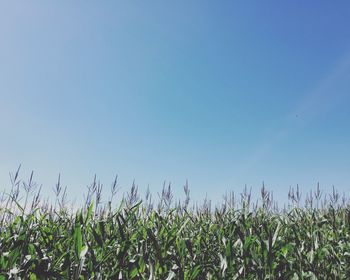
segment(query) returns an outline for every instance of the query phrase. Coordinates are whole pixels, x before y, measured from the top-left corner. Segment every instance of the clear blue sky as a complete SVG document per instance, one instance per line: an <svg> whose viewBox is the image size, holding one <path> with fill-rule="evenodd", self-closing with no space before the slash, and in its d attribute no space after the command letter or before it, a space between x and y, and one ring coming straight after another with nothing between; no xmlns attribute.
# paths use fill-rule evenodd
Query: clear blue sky
<svg viewBox="0 0 350 280"><path fill-rule="evenodd" d="M350 194L350 14L350 1L207 1L3 1L0 5L0 187L9 186L8 171L14 171L21 162L24 178L34 169L37 182L43 184L44 192L50 193L59 172L64 185L68 185L71 198L80 196L86 185L92 181L94 173L108 188L115 174L119 174L119 185L125 192L134 179L143 192L148 184L153 192L159 191L164 181L171 182L176 195L180 195L187 178L193 195L199 200L207 196L217 201L228 190L241 191L245 184L258 191L263 181L279 200L286 198L289 186L299 184L304 191L314 188L319 180L322 189L329 190L333 184L339 190Z"/></svg>

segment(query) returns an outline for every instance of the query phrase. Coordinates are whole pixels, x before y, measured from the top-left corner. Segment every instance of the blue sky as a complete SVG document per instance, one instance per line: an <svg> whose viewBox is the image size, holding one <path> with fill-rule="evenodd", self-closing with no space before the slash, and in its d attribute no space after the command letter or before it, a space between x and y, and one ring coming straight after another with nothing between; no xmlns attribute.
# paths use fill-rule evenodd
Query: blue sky
<svg viewBox="0 0 350 280"><path fill-rule="evenodd" d="M201 1L61 1L1 2L0 7L0 177L1 189L9 185L8 171L14 171L21 163L24 178L34 169L37 182L43 184L44 193L49 194L60 172L63 184L68 186L71 199L79 197L96 174L108 189L115 175L119 174L119 186L125 192L134 180L143 192L148 184L154 193L160 190L164 181L171 182L176 195L181 196L183 183L188 179L193 197L201 200L205 195L217 202L227 190L241 191L245 184L258 191L263 181L279 200L285 199L289 186L299 185L305 193L319 183L326 192L333 185L342 192L350 193L350 30L350 2L308 1Z"/></svg>

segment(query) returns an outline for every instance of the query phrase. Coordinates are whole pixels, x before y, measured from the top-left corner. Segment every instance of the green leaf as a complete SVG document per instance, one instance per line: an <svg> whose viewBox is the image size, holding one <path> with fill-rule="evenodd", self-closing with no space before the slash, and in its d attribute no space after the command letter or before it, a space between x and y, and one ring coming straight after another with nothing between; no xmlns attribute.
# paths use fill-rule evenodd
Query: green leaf
<svg viewBox="0 0 350 280"><path fill-rule="evenodd" d="M193 270L191 275L191 279L196 279L196 278L199 274L201 271L201 265L196 265L198 266L195 266Z"/></svg>
<svg viewBox="0 0 350 280"><path fill-rule="evenodd" d="M79 254L79 259L80 259L84 258L88 250L88 247L87 246L83 246L82 245L81 250Z"/></svg>
<svg viewBox="0 0 350 280"><path fill-rule="evenodd" d="M130 278L132 279L138 275L138 271L137 267L134 267L130 274Z"/></svg>
<svg viewBox="0 0 350 280"><path fill-rule="evenodd" d="M86 218L84 224L86 225L89 221L91 219L93 212L93 202L91 202L88 208L87 215L86 213Z"/></svg>
<svg viewBox="0 0 350 280"><path fill-rule="evenodd" d="M81 227L79 223L77 223L75 224L74 233L74 245L75 253L78 259L79 257L80 259L80 255L82 248L82 236Z"/></svg>

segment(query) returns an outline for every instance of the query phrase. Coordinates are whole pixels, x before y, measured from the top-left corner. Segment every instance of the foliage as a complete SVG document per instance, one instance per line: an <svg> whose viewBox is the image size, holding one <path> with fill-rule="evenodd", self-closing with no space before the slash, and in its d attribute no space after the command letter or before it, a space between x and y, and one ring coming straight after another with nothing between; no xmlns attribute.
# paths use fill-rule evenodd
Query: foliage
<svg viewBox="0 0 350 280"><path fill-rule="evenodd" d="M319 207L319 188L311 198L309 194L305 206L299 206L300 193L291 190L289 197L292 203L289 207L279 211L273 202L271 194L263 186L260 203L251 205L251 194L246 190L241 196L241 201L237 204L232 193L225 197L221 206L211 210L210 202L206 201L199 207L189 205L189 188L185 185L186 201L172 204L171 187L165 187L155 210L148 192L143 203L139 198L136 185L122 201L117 209L112 209L111 201L105 205L93 204L93 196L100 190L96 181L89 188L86 206L75 212L69 211L62 200L63 193L59 181L56 187L57 203L50 205L40 204L39 194L33 195L32 204L22 205L18 201L18 185L14 176L13 187L8 199L3 201L0 213L0 279L168 279L350 279L350 206L344 201L340 204L336 192L331 196L329 203L325 202ZM116 184L113 185L112 194L116 189Z"/></svg>

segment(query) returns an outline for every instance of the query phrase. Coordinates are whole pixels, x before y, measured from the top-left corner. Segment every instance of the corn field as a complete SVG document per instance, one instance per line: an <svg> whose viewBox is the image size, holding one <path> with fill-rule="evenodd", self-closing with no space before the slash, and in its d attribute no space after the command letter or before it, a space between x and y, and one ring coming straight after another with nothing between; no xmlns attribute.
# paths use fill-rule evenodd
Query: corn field
<svg viewBox="0 0 350 280"><path fill-rule="evenodd" d="M88 187L84 205L78 210L68 208L66 189L62 188L59 179L54 189L56 197L54 202L42 201L39 188L34 187L32 176L26 184L18 179L18 172L11 177L12 190L2 196L0 212L0 279L167 279L350 279L350 208L347 200L335 191L330 195L322 194L319 188L307 194L305 199L301 202L302 195L299 188L290 190L288 196L289 204L280 210L272 198L272 194L262 187L260 197L254 203L250 191L246 189L238 197L232 192L224 196L220 205L212 207L210 201L206 200L200 204L191 204L189 187L185 185L184 190L186 197L183 201L174 201L171 186L166 186L155 203L149 191L142 200L135 185L115 206L113 200L117 193L117 179L112 186L111 195L106 203L101 203L102 186L95 181Z"/></svg>

